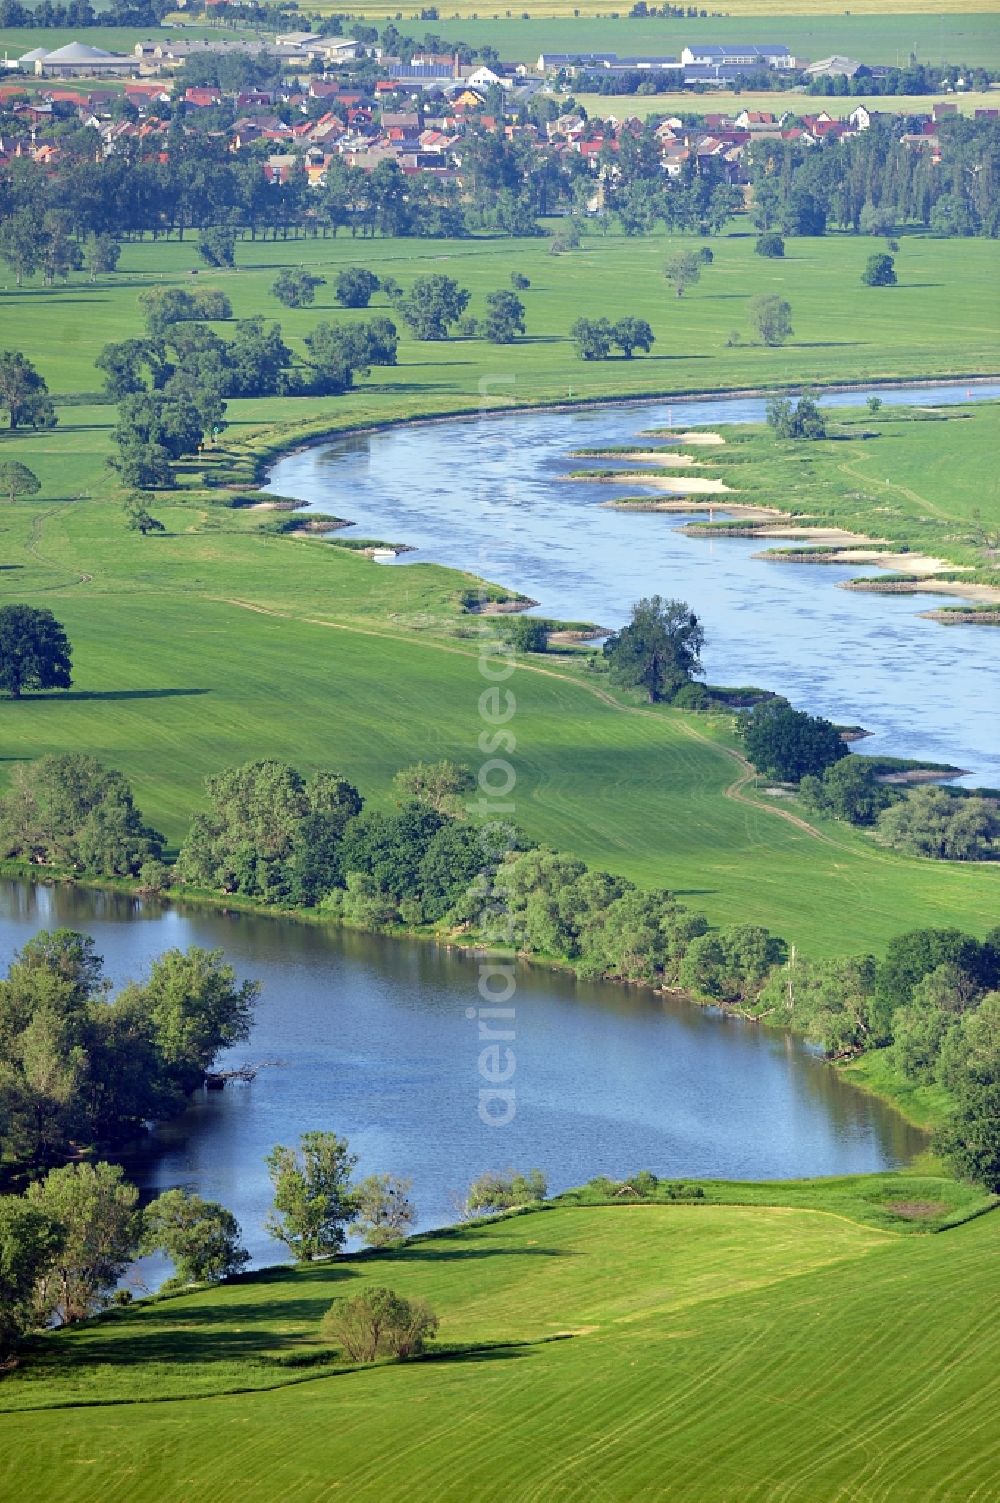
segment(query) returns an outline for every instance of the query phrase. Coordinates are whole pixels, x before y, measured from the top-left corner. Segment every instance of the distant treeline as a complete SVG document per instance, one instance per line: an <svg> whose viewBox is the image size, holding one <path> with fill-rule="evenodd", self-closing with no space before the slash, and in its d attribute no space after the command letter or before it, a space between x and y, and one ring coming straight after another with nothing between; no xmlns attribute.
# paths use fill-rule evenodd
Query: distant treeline
<svg viewBox="0 0 1000 1503"><path fill-rule="evenodd" d="M383 160L370 172L353 171L337 158L328 165L322 188L311 188L302 165L281 184L266 181L261 146L231 153L223 119L195 122L176 119L142 148L102 157L98 133L74 119L55 126L61 150L54 168L22 159L0 171L0 253L13 268L19 242L29 243L35 226L62 224L66 237L168 235L221 226L250 237L331 234L454 237L482 229L513 235L539 234L538 217L562 213L584 216L598 182L581 154L473 128L462 144L461 184L425 172L407 176L395 161ZM864 233L885 233L909 224L943 235L996 235L1000 226L1000 122L955 118L940 123L941 161L928 145L914 148L899 140L906 121L880 121L856 136L806 147L779 139L754 142L749 151L754 223L789 234L820 235L829 227ZM718 232L740 202L718 162L688 162L676 178L665 177L660 146L649 125L605 144L598 156L607 210L617 215L627 233L644 233L656 228Z"/></svg>

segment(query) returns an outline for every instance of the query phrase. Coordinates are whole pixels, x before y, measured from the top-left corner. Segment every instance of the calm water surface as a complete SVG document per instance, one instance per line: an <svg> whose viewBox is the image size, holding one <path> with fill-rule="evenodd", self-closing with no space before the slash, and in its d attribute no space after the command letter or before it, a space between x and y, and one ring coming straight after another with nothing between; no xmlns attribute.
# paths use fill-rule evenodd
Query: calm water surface
<svg viewBox="0 0 1000 1503"><path fill-rule="evenodd" d="M919 613L950 602L940 595L880 596L838 590L837 582L880 570L853 565L796 568L751 560L760 540L689 538L676 529L690 518L674 514L626 514L601 506L608 497L640 489L629 481L613 488L564 479L574 469L599 467L598 462L571 457L574 449L636 443L644 429L763 421L762 399L719 398L582 411L484 415L477 419L402 427L314 446L280 461L270 475L270 489L355 521L359 535L411 544L417 551L401 556L398 568L428 560L468 569L523 592L540 603L536 613L618 627L637 596L656 592L688 600L703 620L709 637L704 661L710 680L731 685L757 684L783 692L799 706L842 723L861 723L872 732L864 751L954 763L972 774L966 781L1000 787L1000 738L997 734L998 632L979 626L942 626ZM966 403L967 389L948 386L879 392L885 405ZM823 397L824 405L862 405L866 392ZM972 387L976 398L1000 396L1000 384ZM711 474L711 450L705 451L706 473Z"/></svg>
<svg viewBox="0 0 1000 1503"><path fill-rule="evenodd" d="M177 909L105 893L36 887L0 882L0 941L4 961L40 927L70 926L92 935L115 983L142 974L156 954L171 946L222 947L240 975L264 983L253 1035L229 1060L281 1059L249 1085L196 1095L184 1116L161 1128L125 1159L128 1171L147 1194L181 1184L226 1205L238 1216L256 1262L274 1262L283 1252L262 1229L271 1198L263 1161L271 1145L294 1142L305 1129L331 1129L349 1137L363 1173L393 1171L411 1176L421 1227L453 1221L456 1193L485 1168L541 1167L556 1192L603 1172L618 1177L646 1166L661 1175L762 1178L872 1171L904 1162L923 1146L923 1138L886 1107L852 1089L799 1041L636 989L589 984L539 969L522 969L516 999L516 1117L506 1128L490 1129L479 1120L476 1022L466 1012L478 1004L476 963L436 947L268 919Z"/></svg>

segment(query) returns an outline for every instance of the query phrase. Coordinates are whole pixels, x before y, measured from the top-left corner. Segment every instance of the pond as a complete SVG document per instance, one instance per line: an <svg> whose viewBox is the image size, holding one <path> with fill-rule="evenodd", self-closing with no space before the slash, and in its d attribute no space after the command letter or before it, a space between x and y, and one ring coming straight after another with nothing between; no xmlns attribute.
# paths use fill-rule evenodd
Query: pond
<svg viewBox="0 0 1000 1503"><path fill-rule="evenodd" d="M763 1029L644 990L580 982L564 974L524 966L513 1001L514 1117L503 1127L485 1125L480 1115L478 966L472 958L437 946L284 921L172 907L94 890L44 887L0 882L0 942L5 959L40 928L70 927L92 935L115 984L142 973L155 955L172 946L222 947L239 974L263 982L252 1039L230 1053L230 1063L271 1060L252 1084L196 1093L187 1111L122 1156L128 1172L148 1195L179 1184L230 1207L243 1225L246 1243L258 1264L281 1260L282 1250L262 1229L271 1198L263 1159L274 1143L293 1144L306 1129L327 1129L348 1137L360 1158L359 1173L392 1171L411 1177L421 1228L455 1221L457 1198L473 1176L487 1169L540 1167L556 1192L602 1173L619 1177L646 1167L663 1176L778 1178L874 1171L905 1162L924 1146L924 1137L883 1104L857 1091L793 1035Z"/></svg>
<svg viewBox="0 0 1000 1503"><path fill-rule="evenodd" d="M838 582L879 570L855 565L796 568L752 559L762 546L758 539L690 537L677 530L690 516L619 512L602 505L609 496L637 491L628 481L616 489L564 478L597 462L573 457L574 449L635 444L648 429L763 421L763 399L730 397L533 413L485 413L473 421L453 420L404 426L319 444L281 459L270 474L269 489L354 521L358 535L413 546L393 568L429 560L474 572L537 600L536 614L618 627L638 596L654 593L688 600L707 628L705 664L710 682L759 686L785 693L798 707L870 730L863 751L955 764L968 772L965 783L1000 787L1000 745L995 726L998 633L985 626L939 624L920 615L949 601L940 595L876 595L836 589ZM943 386L879 391L885 405L968 402L966 387ZM824 405L859 405L867 395L862 391L825 396ZM1000 385L982 384L970 389L975 399L1000 396Z"/></svg>

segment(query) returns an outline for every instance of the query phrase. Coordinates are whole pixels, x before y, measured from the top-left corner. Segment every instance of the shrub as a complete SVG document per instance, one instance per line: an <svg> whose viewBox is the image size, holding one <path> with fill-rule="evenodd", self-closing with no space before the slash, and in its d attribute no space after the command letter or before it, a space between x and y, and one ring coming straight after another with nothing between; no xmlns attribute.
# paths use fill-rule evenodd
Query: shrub
<svg viewBox="0 0 1000 1503"><path fill-rule="evenodd" d="M373 1286L352 1297L334 1301L324 1317L321 1329L324 1339L336 1341L348 1360L357 1363L374 1361L379 1355L391 1355L400 1360L419 1354L438 1329L438 1318L428 1306L420 1301L409 1301L385 1286Z"/></svg>
<svg viewBox="0 0 1000 1503"><path fill-rule="evenodd" d="M776 231L768 231L761 234L756 241L754 249L756 254L766 258L783 258L785 253L785 243L781 234Z"/></svg>

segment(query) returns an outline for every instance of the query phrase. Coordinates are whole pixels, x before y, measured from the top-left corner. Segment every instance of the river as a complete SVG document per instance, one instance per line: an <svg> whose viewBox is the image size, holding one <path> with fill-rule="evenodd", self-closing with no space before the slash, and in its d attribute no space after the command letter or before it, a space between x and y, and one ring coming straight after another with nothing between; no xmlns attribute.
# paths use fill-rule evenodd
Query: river
<svg viewBox="0 0 1000 1503"><path fill-rule="evenodd" d="M942 626L919 613L949 603L942 595L873 595L836 589L838 581L880 571L855 565L798 568L751 559L762 546L758 539L689 537L678 531L685 515L617 512L600 504L614 494L634 493L639 487L625 481L618 490L564 479L571 471L598 465L572 456L575 449L634 444L645 429L763 421L763 399L723 397L570 411L486 412L473 422L457 420L397 427L318 444L280 460L269 475L269 489L355 521L357 534L413 546L394 568L430 560L475 572L539 601L537 614L618 627L634 599L653 592L688 600L704 622L708 639L704 659L709 681L731 685L755 684L785 693L798 707L871 730L864 751L955 764L967 771L966 783L1000 787L1000 739L996 734L997 631L977 625ZM941 405L969 401L966 387L942 386L878 391L885 405ZM862 405L866 391L823 396L823 405ZM1000 384L972 387L975 399L1000 396Z"/></svg>
<svg viewBox="0 0 1000 1503"><path fill-rule="evenodd" d="M487 1169L540 1167L555 1192L602 1173L618 1177L646 1167L663 1176L775 1178L873 1171L905 1162L923 1146L923 1136L880 1102L853 1089L799 1040L636 988L586 983L540 968L522 968L514 1001L515 1117L506 1127L486 1127L479 1117L478 1021L467 1014L479 1004L475 961L437 946L278 920L174 907L95 890L47 887L4 881L0 883L0 944L5 958L40 928L70 927L92 935L115 984L142 973L155 955L172 946L222 947L241 977L259 978L263 987L251 1040L229 1053L229 1063L273 1059L252 1084L196 1093L184 1115L158 1128L123 1158L128 1172L147 1196L179 1184L226 1205L237 1215L256 1263L278 1262L284 1252L263 1230L271 1196L263 1159L274 1143L292 1144L308 1129L330 1129L348 1137L360 1158L359 1173L393 1171L411 1177L421 1228L456 1220L456 1198L474 1175ZM165 1271L154 1264L145 1270L152 1283Z"/></svg>

